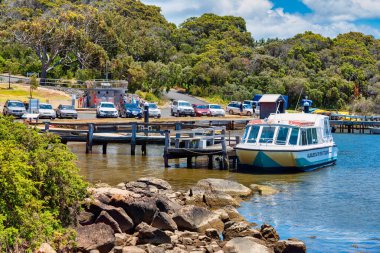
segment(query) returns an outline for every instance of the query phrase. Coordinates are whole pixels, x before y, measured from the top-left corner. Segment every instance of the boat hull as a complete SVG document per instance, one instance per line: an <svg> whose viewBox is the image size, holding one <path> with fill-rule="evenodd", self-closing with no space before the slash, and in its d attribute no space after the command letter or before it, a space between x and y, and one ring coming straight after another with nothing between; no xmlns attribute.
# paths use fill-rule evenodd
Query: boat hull
<svg viewBox="0 0 380 253"><path fill-rule="evenodd" d="M237 147L236 152L238 157L240 169L246 169L256 171L265 171L273 173L294 172L301 172L310 171L336 163L337 157L337 147L334 145L329 146L318 148L312 148L304 150L275 150L261 149L258 147Z"/></svg>

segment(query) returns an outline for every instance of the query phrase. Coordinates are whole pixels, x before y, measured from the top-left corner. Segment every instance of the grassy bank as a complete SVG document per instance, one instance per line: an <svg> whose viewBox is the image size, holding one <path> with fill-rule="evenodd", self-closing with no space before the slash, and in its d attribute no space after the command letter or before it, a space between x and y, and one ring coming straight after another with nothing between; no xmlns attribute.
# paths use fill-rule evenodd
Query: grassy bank
<svg viewBox="0 0 380 253"><path fill-rule="evenodd" d="M11 99L23 101L28 101L30 94L29 86L24 84L11 84L11 89L8 89L8 84L0 84L0 104L3 105L7 99ZM68 101L72 98L63 92L49 89L40 87L38 89L33 91L33 98L37 98L42 102L48 102L52 103L55 108L57 106L64 101Z"/></svg>

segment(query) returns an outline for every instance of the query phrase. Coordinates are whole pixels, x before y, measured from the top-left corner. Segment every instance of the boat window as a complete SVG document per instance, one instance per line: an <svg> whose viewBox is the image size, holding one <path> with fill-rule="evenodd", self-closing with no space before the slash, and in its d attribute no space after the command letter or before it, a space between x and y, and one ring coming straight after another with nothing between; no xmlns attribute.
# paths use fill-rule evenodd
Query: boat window
<svg viewBox="0 0 380 253"><path fill-rule="evenodd" d="M245 143L247 141L247 137L249 132L251 128L252 127L246 127L245 131L242 138L242 142Z"/></svg>
<svg viewBox="0 0 380 253"><path fill-rule="evenodd" d="M286 143L287 138L289 130L289 128L285 127L279 127L276 141L275 143L278 145L285 145Z"/></svg>
<svg viewBox="0 0 380 253"><path fill-rule="evenodd" d="M301 134L300 138L301 137L300 141L301 145L307 145L307 136L306 129L301 129Z"/></svg>
<svg viewBox="0 0 380 253"><path fill-rule="evenodd" d="M309 145L313 144L313 141L312 130L313 129L309 128L307 130L307 145Z"/></svg>
<svg viewBox="0 0 380 253"><path fill-rule="evenodd" d="M312 143L314 144L318 144L318 140L317 129L316 128L312 128Z"/></svg>
<svg viewBox="0 0 380 253"><path fill-rule="evenodd" d="M289 144L292 145L297 145L299 130L299 128L292 128L292 129L289 140Z"/></svg>
<svg viewBox="0 0 380 253"><path fill-rule="evenodd" d="M252 125L251 130L249 134L247 142L250 143L256 143L258 135L260 128L260 126L253 126Z"/></svg>
<svg viewBox="0 0 380 253"><path fill-rule="evenodd" d="M263 126L262 131L260 138L260 143L268 143L268 144L273 142L274 133L276 128L277 127L264 127Z"/></svg>

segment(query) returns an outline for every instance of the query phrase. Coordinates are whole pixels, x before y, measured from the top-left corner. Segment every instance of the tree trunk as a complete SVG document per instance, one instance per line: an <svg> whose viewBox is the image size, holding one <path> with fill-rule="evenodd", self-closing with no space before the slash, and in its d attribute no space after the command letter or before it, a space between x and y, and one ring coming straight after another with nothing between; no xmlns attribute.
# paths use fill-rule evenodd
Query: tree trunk
<svg viewBox="0 0 380 253"><path fill-rule="evenodd" d="M46 67L43 63L42 67L40 81L40 85L44 85L46 84L47 70L47 65Z"/></svg>

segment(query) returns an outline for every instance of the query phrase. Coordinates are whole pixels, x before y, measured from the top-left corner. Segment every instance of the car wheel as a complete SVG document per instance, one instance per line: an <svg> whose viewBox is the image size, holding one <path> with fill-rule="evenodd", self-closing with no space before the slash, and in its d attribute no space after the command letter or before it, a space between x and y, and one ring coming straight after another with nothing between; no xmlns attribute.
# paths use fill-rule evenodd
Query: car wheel
<svg viewBox="0 0 380 253"><path fill-rule="evenodd" d="M249 110L246 115L249 116L253 115L252 114Z"/></svg>
<svg viewBox="0 0 380 253"><path fill-rule="evenodd" d="M231 108L229 111L229 114L233 115L233 110Z"/></svg>

